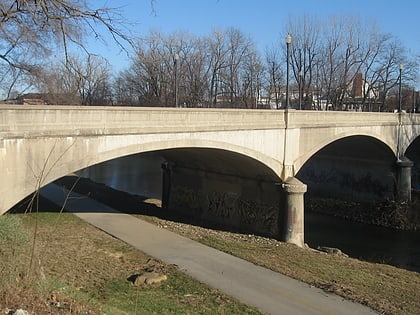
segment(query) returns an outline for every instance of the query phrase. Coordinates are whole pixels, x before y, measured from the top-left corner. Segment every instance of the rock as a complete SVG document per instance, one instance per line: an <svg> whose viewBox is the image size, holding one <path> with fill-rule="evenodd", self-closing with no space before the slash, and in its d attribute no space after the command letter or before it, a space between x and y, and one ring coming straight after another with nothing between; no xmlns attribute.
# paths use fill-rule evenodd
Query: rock
<svg viewBox="0 0 420 315"><path fill-rule="evenodd" d="M28 311L21 309L12 310L7 308L5 313L9 315L29 315Z"/></svg>
<svg viewBox="0 0 420 315"><path fill-rule="evenodd" d="M347 254L343 253L340 249L336 248L329 247L323 246L319 246L318 245L317 250L336 256L345 257L350 257Z"/></svg>
<svg viewBox="0 0 420 315"><path fill-rule="evenodd" d="M50 297L50 305L55 307L60 308L61 306L61 305L56 294L52 293Z"/></svg>
<svg viewBox="0 0 420 315"><path fill-rule="evenodd" d="M135 286L139 286L143 284L151 285L152 284L159 283L168 279L166 275L153 272L146 272L140 275L137 275L130 277L132 279L133 283Z"/></svg>

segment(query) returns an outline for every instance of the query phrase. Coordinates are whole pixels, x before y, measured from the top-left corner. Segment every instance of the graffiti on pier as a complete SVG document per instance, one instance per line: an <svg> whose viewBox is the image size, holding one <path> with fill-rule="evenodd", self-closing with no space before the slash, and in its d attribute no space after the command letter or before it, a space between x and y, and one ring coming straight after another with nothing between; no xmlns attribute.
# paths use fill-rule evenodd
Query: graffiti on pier
<svg viewBox="0 0 420 315"><path fill-rule="evenodd" d="M277 219L278 221L278 207L274 205L270 205L244 199L233 193L219 193L213 192L208 198L208 203L207 214L212 220L222 219L223 223L227 223L235 227L235 225L253 232L271 235L276 235L278 228Z"/></svg>
<svg viewBox="0 0 420 315"><path fill-rule="evenodd" d="M197 193L194 189L183 187L177 187L173 189L171 197L171 206L178 212L193 216L197 219L220 224L252 233L256 233L269 236L277 236L278 232L278 205L274 204L267 204L242 198L239 194L232 192L213 192L206 194Z"/></svg>
<svg viewBox="0 0 420 315"><path fill-rule="evenodd" d="M191 212L191 211L195 212L201 210L200 201L200 196L192 189L184 187L174 187L171 196L171 206L176 209L181 210L181 212Z"/></svg>
<svg viewBox="0 0 420 315"><path fill-rule="evenodd" d="M278 207L275 206L242 199L238 199L237 206L237 210L240 217L243 223L254 227L256 231L265 234L272 235L276 235L278 230Z"/></svg>
<svg viewBox="0 0 420 315"><path fill-rule="evenodd" d="M217 193L215 192L208 196L207 195L208 203L208 207L207 212L217 217L223 218L227 218L232 217L235 211L235 206L237 198L237 195L233 193Z"/></svg>

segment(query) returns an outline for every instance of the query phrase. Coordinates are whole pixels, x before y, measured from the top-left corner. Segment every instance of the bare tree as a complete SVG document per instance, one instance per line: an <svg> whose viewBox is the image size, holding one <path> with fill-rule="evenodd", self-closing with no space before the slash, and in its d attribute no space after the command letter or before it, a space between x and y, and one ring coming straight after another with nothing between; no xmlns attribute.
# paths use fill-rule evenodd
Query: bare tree
<svg viewBox="0 0 420 315"><path fill-rule="evenodd" d="M196 38L192 38L189 42L189 44L184 46L180 52L181 54L180 71L182 75L181 78L181 85L184 89L181 89L181 102L189 107L202 107L206 105L208 100L207 92L208 64L208 55L206 55L206 45L203 40Z"/></svg>
<svg viewBox="0 0 420 315"><path fill-rule="evenodd" d="M261 95L262 89L263 66L258 54L254 49L250 48L249 52L244 58L242 74L243 88L242 94L243 102L246 108L258 108L258 103Z"/></svg>
<svg viewBox="0 0 420 315"><path fill-rule="evenodd" d="M34 86L42 93L44 101L50 104L63 105L80 105L81 101L78 92L78 85L77 78L70 72L66 61L57 61L42 69L42 71L38 71L37 77L38 79Z"/></svg>
<svg viewBox="0 0 420 315"><path fill-rule="evenodd" d="M320 23L315 18L305 15L303 17L295 21L289 20L287 28L289 33L293 35L293 47L291 55L292 71L294 79L298 88L299 96L299 106L303 109L311 109L312 105L312 96L313 92L317 87L313 87L316 63L319 59L321 52Z"/></svg>
<svg viewBox="0 0 420 315"><path fill-rule="evenodd" d="M33 76L38 75L45 61L53 52L62 51L65 59L69 58L70 47L76 47L83 51L86 51L85 35L89 34L99 40L103 40L103 30L109 33L120 47L124 48L127 43L131 44L128 32L124 27L124 20L120 17L118 9L105 7L91 8L87 1L83 0L4 0L0 2L0 64L6 67L20 69Z"/></svg>
<svg viewBox="0 0 420 315"><path fill-rule="evenodd" d="M165 35L158 32L153 32L139 44L131 65L126 71L120 73L116 81L119 86L114 88L117 104L149 106L174 106L177 99L181 106L240 107L255 108L264 88L264 98L278 109L284 92L285 44L278 44L278 48L267 51L263 65L251 39L238 30L232 28L225 30L215 30L207 36L199 38L182 32ZM373 25L356 19L335 17L327 21L320 21L306 16L296 21L290 20L287 28L293 37L290 60L291 71L292 106L296 108L309 109L322 109L351 110L355 108L366 110L384 110L385 101L396 86L398 75L398 63L405 63L409 69L416 69L405 56L403 47L396 45L394 37L380 34ZM414 71L410 70L403 73L405 83L413 82Z"/></svg>
<svg viewBox="0 0 420 315"><path fill-rule="evenodd" d="M399 63L412 64L404 55L404 48L396 43L392 44L395 40L392 36L380 34L373 23L364 23L359 19L333 17L324 23L304 17L304 20L289 21L288 29L293 36L291 60L293 77L298 87L299 95L304 94L307 100L303 100L304 108L309 108L310 103L319 109L349 110L357 108L363 110L384 109L386 99L396 83ZM317 103L311 99L310 94L316 95ZM357 90L362 90L355 93L356 80L358 85ZM406 74L406 80L413 75Z"/></svg>
<svg viewBox="0 0 420 315"><path fill-rule="evenodd" d="M208 49L210 53L209 68L208 72L210 76L209 91L209 99L211 106L216 106L217 102L217 98L220 92L223 80L222 78L224 70L228 67L227 57L228 49L225 33L219 30L215 30L206 40L208 44Z"/></svg>
<svg viewBox="0 0 420 315"><path fill-rule="evenodd" d="M243 67L246 59L251 59L252 61L253 45L251 39L244 36L239 30L233 28L227 29L228 53L228 66L225 73L226 77L225 85L227 94L229 98L230 105L234 107L242 107L246 105L239 101L243 94L243 85L245 84L244 79L242 76Z"/></svg>
<svg viewBox="0 0 420 315"><path fill-rule="evenodd" d="M128 69L120 74L116 81L124 88L119 87L120 92L116 96L118 105L121 101L128 102L132 105L143 106L152 106L163 105L167 103L168 83L168 70L171 66L165 55L162 40L162 35L157 32L153 32L145 39L139 42L137 46L136 53L132 58L131 65Z"/></svg>
<svg viewBox="0 0 420 315"><path fill-rule="evenodd" d="M265 92L268 97L268 103L276 109L279 109L281 105L281 94L282 90L281 87L284 83L284 77L282 64L280 55L281 55L279 47L274 46L270 48L267 48L265 54Z"/></svg>
<svg viewBox="0 0 420 315"><path fill-rule="evenodd" d="M69 44L74 44L84 49L83 36L88 32L99 38L103 38L98 30L102 27L109 31L117 43L123 47L123 42L130 42L129 38L116 26L122 21L119 16L117 10L106 7L91 9L85 1L70 0L66 1L60 0L5 0L0 3L1 16L0 21L0 59L13 67L21 68L30 71L38 64L40 57L45 57L58 46L62 47L67 57Z"/></svg>
<svg viewBox="0 0 420 315"><path fill-rule="evenodd" d="M112 105L112 96L110 84L110 74L109 65L105 59L95 55L87 55L85 59L74 58L72 61L67 63L67 66L74 77L76 79L78 92L82 105Z"/></svg>
<svg viewBox="0 0 420 315"><path fill-rule="evenodd" d="M167 36L157 32L153 32L139 44L137 52L132 61L132 66L123 74L125 79L131 86L130 90L137 94L141 104L150 106L159 105L174 106L176 96L180 106L226 106L245 107L247 103L254 104L256 95L259 88L257 83L261 72L261 63L251 41L236 29L230 29L226 31L214 31L211 36L201 39L182 32L174 33ZM247 96L252 96L254 100L249 102Z"/></svg>
<svg viewBox="0 0 420 315"><path fill-rule="evenodd" d="M48 68L43 69L38 75L38 82L35 84L44 95L45 100L49 103L56 104L100 105L112 105L112 99L109 66L105 60L95 55L87 55L85 59L77 56L70 56L67 60L53 64Z"/></svg>
<svg viewBox="0 0 420 315"><path fill-rule="evenodd" d="M26 72L21 69L17 68L12 68L4 65L0 65L0 91L4 91L4 96L7 101L12 99L16 100L19 96L29 90L32 85L31 77L28 77Z"/></svg>

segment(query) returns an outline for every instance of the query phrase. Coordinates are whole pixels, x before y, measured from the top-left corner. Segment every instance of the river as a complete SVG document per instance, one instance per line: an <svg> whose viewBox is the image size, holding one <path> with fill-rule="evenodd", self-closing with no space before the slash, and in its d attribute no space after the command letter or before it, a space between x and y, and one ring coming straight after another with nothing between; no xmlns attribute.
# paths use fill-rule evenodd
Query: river
<svg viewBox="0 0 420 315"><path fill-rule="evenodd" d="M325 246L338 248L351 257L378 263L383 263L414 271L420 272L420 231L403 231L361 223L357 223L327 215L309 212L305 214L305 242L312 248L316 248L319 246Z"/></svg>
<svg viewBox="0 0 420 315"><path fill-rule="evenodd" d="M414 271L420 272L420 231L402 231L365 224L351 222L335 217L309 212L305 212L305 242L312 248L323 246L338 248L351 257L378 263L384 263ZM161 181L156 179L161 177L161 158L153 153L136 155L106 162L89 168L79 173L80 175L123 191L153 198L161 198Z"/></svg>

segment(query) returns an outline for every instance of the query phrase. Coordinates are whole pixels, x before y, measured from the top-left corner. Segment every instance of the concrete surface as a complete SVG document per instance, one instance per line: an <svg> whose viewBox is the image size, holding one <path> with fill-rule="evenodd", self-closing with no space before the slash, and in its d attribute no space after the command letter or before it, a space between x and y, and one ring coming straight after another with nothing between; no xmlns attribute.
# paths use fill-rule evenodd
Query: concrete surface
<svg viewBox="0 0 420 315"><path fill-rule="evenodd" d="M87 222L152 256L168 264L175 264L183 271L196 279L222 291L269 314L308 315L329 315L378 314L368 308L345 300L335 295L329 294L298 281L198 243L156 226L115 210L93 200L77 194L72 193L65 206L66 210L74 213ZM68 193L56 185L49 185L41 190L41 195L59 205L63 205Z"/></svg>
<svg viewBox="0 0 420 315"><path fill-rule="evenodd" d="M250 110L207 108L167 108L72 106L21 106L0 104L0 163L3 167L0 185L0 215L7 211L18 202L41 187L63 176L98 163L127 155L146 152L183 148L207 148L231 152L254 160L275 174L282 181L295 176L303 165L318 151L333 142L347 137L360 136L376 139L394 155L398 153L402 156L406 149L420 134L420 115L391 113L278 110ZM224 163L217 163L213 168L222 169ZM355 142L355 151L360 149Z"/></svg>

